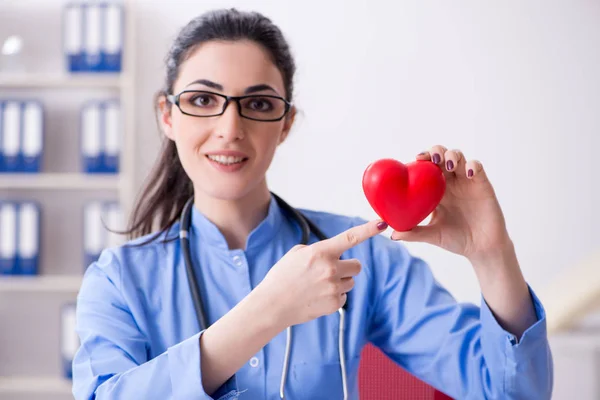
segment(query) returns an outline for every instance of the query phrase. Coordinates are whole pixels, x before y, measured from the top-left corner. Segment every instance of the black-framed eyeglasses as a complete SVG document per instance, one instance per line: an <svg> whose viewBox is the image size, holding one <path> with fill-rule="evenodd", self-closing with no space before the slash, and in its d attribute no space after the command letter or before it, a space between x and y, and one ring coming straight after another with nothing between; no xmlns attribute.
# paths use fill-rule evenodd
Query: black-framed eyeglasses
<svg viewBox="0 0 600 400"><path fill-rule="evenodd" d="M167 100L178 107L182 113L190 116L201 117L210 117L222 115L231 102L236 102L238 107L238 112L240 116L251 120L268 122L281 120L287 114L291 107L291 103L279 96L262 94L238 96L227 96L222 94L209 91L189 90L185 90L176 95L167 95Z"/></svg>

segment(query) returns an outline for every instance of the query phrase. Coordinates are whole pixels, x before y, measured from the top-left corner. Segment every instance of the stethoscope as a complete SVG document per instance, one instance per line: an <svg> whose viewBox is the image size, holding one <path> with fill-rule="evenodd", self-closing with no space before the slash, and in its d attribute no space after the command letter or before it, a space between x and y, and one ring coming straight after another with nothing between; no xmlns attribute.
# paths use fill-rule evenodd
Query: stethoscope
<svg viewBox="0 0 600 400"><path fill-rule="evenodd" d="M193 195L186 203L182 211L180 219L180 230L179 235L181 246L192 298L200 329L205 329L209 326L207 322L199 289L197 278L192 263L189 240L189 230L191 223L191 213L194 201ZM311 222L307 217L273 193L271 193L281 208L287 213L300 225L302 234L301 244L308 244L311 232L320 240L328 239L318 227ZM344 343L345 309L349 301L347 301L338 311L340 315L338 344L339 348L339 361L340 361L344 400L348 399L347 384L347 378L345 362ZM287 328L285 356L280 384L280 398L285 399L284 393L286 378L288 374L292 335L291 326Z"/></svg>

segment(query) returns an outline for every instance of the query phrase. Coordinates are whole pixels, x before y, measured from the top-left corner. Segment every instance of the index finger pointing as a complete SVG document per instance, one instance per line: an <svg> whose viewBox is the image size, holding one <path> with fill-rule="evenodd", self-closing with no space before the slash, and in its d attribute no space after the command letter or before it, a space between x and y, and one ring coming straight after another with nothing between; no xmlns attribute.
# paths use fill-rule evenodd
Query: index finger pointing
<svg viewBox="0 0 600 400"><path fill-rule="evenodd" d="M320 242L318 244L320 248L325 250L326 252L339 258L343 253L353 247L378 234L387 228L387 224L380 220L375 220L359 225L353 227L330 238Z"/></svg>

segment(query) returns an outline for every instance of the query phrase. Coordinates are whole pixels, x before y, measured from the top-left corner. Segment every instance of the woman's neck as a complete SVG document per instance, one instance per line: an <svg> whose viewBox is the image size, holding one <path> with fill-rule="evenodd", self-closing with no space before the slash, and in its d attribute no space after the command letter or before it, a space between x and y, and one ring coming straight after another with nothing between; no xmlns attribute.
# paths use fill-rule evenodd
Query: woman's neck
<svg viewBox="0 0 600 400"><path fill-rule="evenodd" d="M267 216L271 197L270 193L265 183L241 198L233 200L221 199L208 196L200 191L195 191L195 207L210 221L215 224L226 239L229 249L245 249L247 239L250 233Z"/></svg>

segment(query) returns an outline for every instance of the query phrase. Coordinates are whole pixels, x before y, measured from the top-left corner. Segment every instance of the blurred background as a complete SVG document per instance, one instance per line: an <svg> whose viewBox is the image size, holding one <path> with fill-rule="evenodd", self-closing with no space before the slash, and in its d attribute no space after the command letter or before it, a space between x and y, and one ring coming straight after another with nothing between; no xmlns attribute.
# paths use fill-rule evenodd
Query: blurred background
<svg viewBox="0 0 600 400"><path fill-rule="evenodd" d="M361 177L368 164L386 156L407 162L435 143L463 150L467 158L481 159L500 199L525 277L546 307L555 364L554 399L600 399L600 178L596 172L600 135L600 2L591 0L553 1L383 1L278 1L241 0L237 1L129 0L118 1L0 0L0 399L70 399L70 358L78 342L73 333L73 307L84 270L104 247L120 243L124 239L105 230L123 228L136 195L156 159L162 138L154 117L153 96L164 83L163 60L176 33L192 17L219 6L262 11L283 29L296 58L295 102L301 112L289 140L280 147L269 173L270 188L295 206L371 218L376 217L362 193ZM460 301L480 302L480 290L470 266L464 259L427 245L410 243L411 251L429 262L438 280Z"/></svg>

